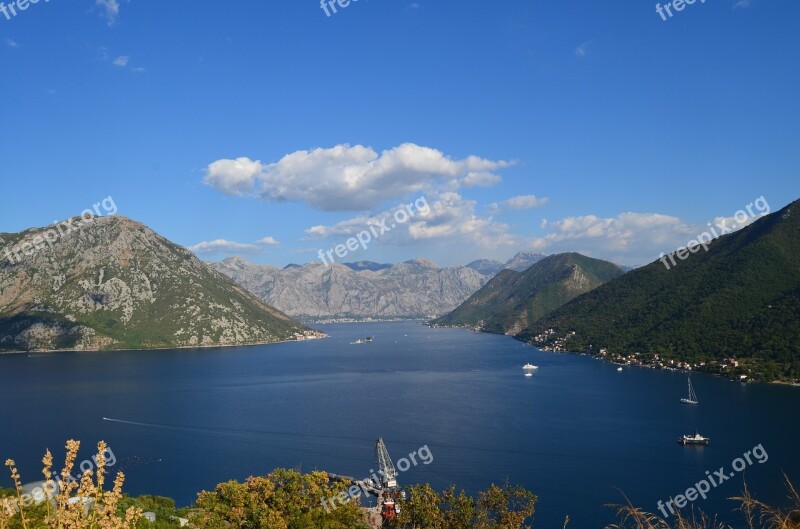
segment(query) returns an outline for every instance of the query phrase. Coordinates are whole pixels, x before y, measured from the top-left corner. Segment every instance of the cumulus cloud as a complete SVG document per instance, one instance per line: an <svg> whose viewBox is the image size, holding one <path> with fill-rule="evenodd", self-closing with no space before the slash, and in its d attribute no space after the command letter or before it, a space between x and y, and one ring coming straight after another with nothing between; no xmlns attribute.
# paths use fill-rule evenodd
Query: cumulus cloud
<svg viewBox="0 0 800 529"><path fill-rule="evenodd" d="M306 237L312 240L348 238L372 226L379 226L384 219L390 219L383 224L391 229L380 237L381 243L388 241L394 244L403 246L430 243L445 239L448 245L491 250L501 247L512 247L519 243L509 232L509 227L505 224L497 222L489 218L483 218L475 214L477 202L465 199L457 192L443 192L429 203L429 210L427 214L417 213L405 223L393 226L392 214L399 208L372 215L360 215L329 226L319 225L306 230Z"/></svg>
<svg viewBox="0 0 800 529"><path fill-rule="evenodd" d="M19 44L15 41L9 38L6 38L4 41L6 46L11 48L15 48L19 47Z"/></svg>
<svg viewBox="0 0 800 529"><path fill-rule="evenodd" d="M129 57L127 56L118 56L118 57L114 59L112 63L114 66L123 67L127 66L127 65L129 61Z"/></svg>
<svg viewBox="0 0 800 529"><path fill-rule="evenodd" d="M188 247L189 250L199 255L235 254L255 254L259 253L263 250L256 245L250 244L240 243L223 239L218 239L211 241L203 241L195 245Z"/></svg>
<svg viewBox="0 0 800 529"><path fill-rule="evenodd" d="M751 1L749 0L737 0L734 5L732 9L737 10L735 9L747 8L751 7Z"/></svg>
<svg viewBox="0 0 800 529"><path fill-rule="evenodd" d="M545 204L550 200L547 198L539 198L534 195L521 195L499 202L495 202L489 205L490 212L497 213L506 210L518 210L535 208Z"/></svg>
<svg viewBox="0 0 800 529"><path fill-rule="evenodd" d="M303 202L315 209L326 211L370 211L390 200L398 200L415 193L433 193L440 190L455 190L461 187L494 185L502 179L494 172L513 164L508 161L495 161L473 156L458 160L447 156L439 150L410 143L406 143L379 153L367 146L343 144L330 148L297 151L286 155L274 163L266 163L246 157L217 160L208 166L204 180L206 184L226 194L240 196L253 196L273 202Z"/></svg>
<svg viewBox="0 0 800 529"><path fill-rule="evenodd" d="M644 213L626 212L613 217L600 217L593 215L567 217L556 221L542 220L541 227L546 233L542 236L533 238L529 245L532 249L553 253L573 251L596 257L622 262L637 264L653 261L661 252L674 251L702 231L699 226L693 226L677 217L654 213Z"/></svg>
<svg viewBox="0 0 800 529"><path fill-rule="evenodd" d="M267 236L257 241L257 244L272 246L279 245L279 243L275 238L271 236Z"/></svg>

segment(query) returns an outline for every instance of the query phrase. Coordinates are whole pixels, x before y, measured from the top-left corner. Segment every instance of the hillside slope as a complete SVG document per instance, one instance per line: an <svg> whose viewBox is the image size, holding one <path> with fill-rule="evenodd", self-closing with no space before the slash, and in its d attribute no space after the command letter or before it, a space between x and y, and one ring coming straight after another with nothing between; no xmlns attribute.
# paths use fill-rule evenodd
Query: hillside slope
<svg viewBox="0 0 800 529"><path fill-rule="evenodd" d="M708 252L701 250L668 270L660 260L639 268L576 299L536 322L518 337L547 347L561 339L564 349L578 351L607 348L614 353L642 352L693 361L716 360L731 356L742 358L753 357L776 364L762 368L800 371L800 201L795 201L780 211L762 218L737 232L723 236L710 244ZM572 331L575 335L562 342Z"/></svg>
<svg viewBox="0 0 800 529"><path fill-rule="evenodd" d="M0 350L82 350L254 344L317 336L316 332L304 327L247 292L226 277L212 270L187 250L166 240L144 225L121 216L97 217L81 229L66 233L50 247L44 244L28 255L20 254L18 259L4 257L0 261ZM1 235L6 248L19 248L28 243L35 246L48 228L33 228L20 233Z"/></svg>
<svg viewBox="0 0 800 529"><path fill-rule="evenodd" d="M466 325L476 327L486 332L516 334L529 325L579 295L589 291L606 282L622 275L623 271L612 263L587 257L576 253L565 253L546 257L521 273L510 270L503 270L482 288L451 313L431 322L440 325Z"/></svg>

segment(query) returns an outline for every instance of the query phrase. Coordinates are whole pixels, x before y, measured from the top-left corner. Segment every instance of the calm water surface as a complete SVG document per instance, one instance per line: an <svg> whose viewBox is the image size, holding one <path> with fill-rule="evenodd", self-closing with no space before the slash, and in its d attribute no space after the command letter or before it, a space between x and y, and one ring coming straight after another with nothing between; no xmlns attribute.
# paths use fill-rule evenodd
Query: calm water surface
<svg viewBox="0 0 800 529"><path fill-rule="evenodd" d="M678 403L686 391L686 374L633 368L618 372L615 367L588 357L545 353L506 337L424 327L414 323L320 325L332 337L320 341L239 348L42 355L0 356L0 457L15 457L25 477L38 480L43 449L56 449L69 437L92 443L104 438L128 476L127 493L171 495L181 504L190 504L198 491L222 481L267 473L275 467L318 469L365 478L374 466L373 442L382 435L395 461L427 444L435 459L401 474L401 484L428 482L441 489L452 483L471 492L508 477L539 495L534 528L560 528L565 514L571 516L573 528L601 528L615 518L604 504L621 502L620 489L636 504L655 511L657 501L677 494L723 465L729 474L732 460L761 443L769 458L744 470L750 488L767 500L783 500L782 470L800 483L800 389L773 385L744 385L697 374L692 380L702 404L694 408ZM740 492L741 474L716 487L699 506L734 521L737 517L726 498ZM674 439L697 428L713 440L709 447L681 447ZM524 377L521 368L527 361L541 366L533 377ZM373 344L349 345L354 338L376 336Z"/></svg>

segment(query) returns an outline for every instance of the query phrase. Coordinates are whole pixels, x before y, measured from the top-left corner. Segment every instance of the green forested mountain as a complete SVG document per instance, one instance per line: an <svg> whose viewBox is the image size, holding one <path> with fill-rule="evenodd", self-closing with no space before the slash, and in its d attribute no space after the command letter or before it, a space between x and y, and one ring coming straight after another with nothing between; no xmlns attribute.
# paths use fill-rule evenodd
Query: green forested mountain
<svg viewBox="0 0 800 529"><path fill-rule="evenodd" d="M630 272L574 300L536 322L517 337L546 346L560 340L564 349L576 351L605 348L614 353L657 353L667 357L697 361L730 357L756 359L760 369L770 370L773 375L800 375L800 201L796 201L780 211L762 218L737 232L721 237L710 244L708 253L701 249L668 269L660 260Z"/></svg>
<svg viewBox="0 0 800 529"><path fill-rule="evenodd" d="M622 270L612 263L591 258L575 253L565 253L546 257L523 272L504 270L452 312L434 321L434 324L475 326L486 332L515 334L538 319L579 295L589 291L601 284L623 274Z"/></svg>

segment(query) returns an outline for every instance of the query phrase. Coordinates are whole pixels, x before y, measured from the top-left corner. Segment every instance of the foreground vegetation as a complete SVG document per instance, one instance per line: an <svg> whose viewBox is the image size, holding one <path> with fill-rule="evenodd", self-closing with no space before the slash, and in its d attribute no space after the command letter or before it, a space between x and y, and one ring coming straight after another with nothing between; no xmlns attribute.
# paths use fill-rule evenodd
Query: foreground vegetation
<svg viewBox="0 0 800 529"><path fill-rule="evenodd" d="M11 489L0 489L0 529L162 529L186 526L201 529L367 529L366 517L356 502L345 503L330 511L322 507L324 501L346 492L347 484L332 481L324 471L305 474L292 470L279 469L263 477L250 477L243 483L232 481L220 484L212 491L200 492L194 508L177 509L172 499L154 496L128 497L121 494L125 476L117 472L110 490L106 490L106 445L102 442L97 445L96 472L88 471L75 480L72 476L80 444L69 440L64 466L59 475L60 487L45 496L50 498L36 505L22 487L14 460L6 460L15 487ZM506 483L501 486L493 485L473 498L453 487L439 494L426 484L409 487L409 499L400 502L400 515L388 525L393 529L530 529L537 499L529 490ZM749 529L800 529L800 496L787 477L786 484L791 506L782 509L765 504L752 497L746 487L741 496L731 499L737 502ZM700 513L678 514L671 522L627 504L616 507L618 522L605 529L732 529ZM52 477L52 456L48 450L42 461L45 481ZM564 520L564 529L569 527L569 517ZM155 522L148 519L153 514L157 515Z"/></svg>

